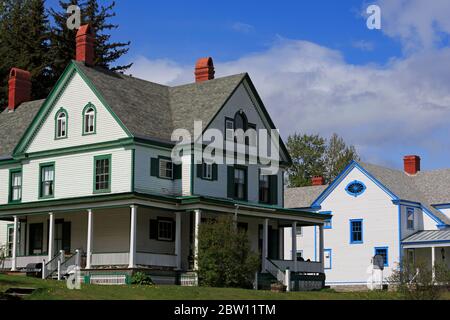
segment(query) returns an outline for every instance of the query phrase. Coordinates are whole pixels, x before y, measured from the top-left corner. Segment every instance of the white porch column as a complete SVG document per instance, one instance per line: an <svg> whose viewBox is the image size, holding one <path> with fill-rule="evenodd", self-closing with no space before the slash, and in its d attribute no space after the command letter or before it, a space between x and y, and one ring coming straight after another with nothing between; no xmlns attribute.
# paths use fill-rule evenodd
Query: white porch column
<svg viewBox="0 0 450 320"><path fill-rule="evenodd" d="M54 215L53 213L49 213L49 218L50 216L49 223L49 231L48 250L48 261L50 261L53 259L54 255L54 228L55 226Z"/></svg>
<svg viewBox="0 0 450 320"><path fill-rule="evenodd" d="M297 222L293 222L292 225L292 259L294 262L294 266L295 270L292 271L298 272L297 271L297 231Z"/></svg>
<svg viewBox="0 0 450 320"><path fill-rule="evenodd" d="M14 223L13 238L12 257L12 266L11 271L17 271L17 242L18 224L18 217L16 216L14 216Z"/></svg>
<svg viewBox="0 0 450 320"><path fill-rule="evenodd" d="M199 232L199 228L201 221L201 214L202 214L201 210L195 210L194 213L195 217L194 218L195 222L194 220L194 270L198 270L198 256Z"/></svg>
<svg viewBox="0 0 450 320"><path fill-rule="evenodd" d="M182 213L180 212L176 212L176 220L175 225L176 229L175 236L175 248L176 262L176 266L178 270L181 270L181 217Z"/></svg>
<svg viewBox="0 0 450 320"><path fill-rule="evenodd" d="M267 268L266 261L268 258L268 237L269 223L269 219L265 219L264 221L263 234L263 242L262 261L262 266L263 270L261 271L265 272Z"/></svg>
<svg viewBox="0 0 450 320"><path fill-rule="evenodd" d="M321 225L319 227L319 258L322 265L322 269L324 269L324 227L325 226Z"/></svg>
<svg viewBox="0 0 450 320"><path fill-rule="evenodd" d="M130 207L131 209L131 214L130 235L130 239L129 260L129 268L134 268L136 264L135 262L136 252L136 236L137 216L137 212L138 208L135 204Z"/></svg>
<svg viewBox="0 0 450 320"><path fill-rule="evenodd" d="M431 247L431 254L432 270L432 279L434 282L436 277L435 272L436 258L435 247Z"/></svg>
<svg viewBox="0 0 450 320"><path fill-rule="evenodd" d="M86 262L86 269L91 269L92 262L92 258L93 238L93 214L92 209L87 209L88 215L88 219L87 238L87 243Z"/></svg>

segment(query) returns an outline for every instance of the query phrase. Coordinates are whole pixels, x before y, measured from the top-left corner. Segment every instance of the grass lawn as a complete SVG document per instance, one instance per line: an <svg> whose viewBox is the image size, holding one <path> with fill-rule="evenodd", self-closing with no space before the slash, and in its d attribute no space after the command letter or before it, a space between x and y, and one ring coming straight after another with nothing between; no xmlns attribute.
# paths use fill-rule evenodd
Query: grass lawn
<svg viewBox="0 0 450 320"><path fill-rule="evenodd" d="M0 292L4 292L9 288L16 288L20 287L33 288L38 288L28 299L35 300L208 300L212 299L219 300L325 300L371 299L382 300L400 299L399 294L388 292L369 292L347 293L338 293L331 290L326 290L314 292L273 293L268 291L260 291L237 289L207 288L203 287L159 286L106 286L82 285L81 290L70 290L66 288L65 282L59 282L51 280L43 280L18 276L14 276L0 275ZM446 293L445 298L450 300L450 294Z"/></svg>

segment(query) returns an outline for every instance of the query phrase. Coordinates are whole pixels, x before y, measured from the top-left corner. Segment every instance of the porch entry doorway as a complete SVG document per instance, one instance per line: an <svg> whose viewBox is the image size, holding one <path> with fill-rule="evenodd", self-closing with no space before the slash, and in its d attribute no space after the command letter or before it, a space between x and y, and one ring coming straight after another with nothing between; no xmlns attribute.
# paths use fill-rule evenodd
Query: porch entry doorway
<svg viewBox="0 0 450 320"><path fill-rule="evenodd" d="M271 225L268 228L268 258L272 260L278 260L280 256L279 235L279 229L273 229ZM263 259L262 255L263 247L263 225L259 225L259 233L258 250L261 257Z"/></svg>
<svg viewBox="0 0 450 320"><path fill-rule="evenodd" d="M43 228L44 224L42 223L37 223L35 224L30 224L29 227L29 255L33 256L34 255L39 255L43 254L43 232L44 232Z"/></svg>
<svg viewBox="0 0 450 320"><path fill-rule="evenodd" d="M64 221L63 219L59 220L55 220L54 239L54 243L55 253L62 251L60 250L64 250L66 254L70 253L71 251L71 222Z"/></svg>

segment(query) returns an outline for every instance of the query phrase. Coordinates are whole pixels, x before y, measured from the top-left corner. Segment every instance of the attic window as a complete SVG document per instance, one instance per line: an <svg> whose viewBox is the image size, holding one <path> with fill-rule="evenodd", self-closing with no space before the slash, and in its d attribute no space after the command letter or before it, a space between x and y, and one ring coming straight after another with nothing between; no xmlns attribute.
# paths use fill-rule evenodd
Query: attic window
<svg viewBox="0 0 450 320"><path fill-rule="evenodd" d="M56 130L55 135L56 139L62 139L67 138L67 126L68 128L67 123L68 119L67 112L63 109L62 109L57 113L56 118Z"/></svg>
<svg viewBox="0 0 450 320"><path fill-rule="evenodd" d="M91 104L88 104L85 108L83 112L83 135L88 135L97 133L96 132L96 111L95 107Z"/></svg>
<svg viewBox="0 0 450 320"><path fill-rule="evenodd" d="M366 189L366 187L363 182L358 181L354 181L349 184L348 185L346 188L347 193L355 197L357 197L363 194Z"/></svg>

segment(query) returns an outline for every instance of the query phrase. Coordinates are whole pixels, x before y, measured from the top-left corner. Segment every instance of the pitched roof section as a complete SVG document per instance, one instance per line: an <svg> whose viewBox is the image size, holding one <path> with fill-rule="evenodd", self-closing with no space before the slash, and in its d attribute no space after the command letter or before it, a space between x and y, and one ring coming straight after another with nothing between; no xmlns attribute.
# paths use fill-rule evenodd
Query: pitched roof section
<svg viewBox="0 0 450 320"><path fill-rule="evenodd" d="M98 68L86 67L83 63L73 62L88 78L106 101L113 111L133 135L137 137L154 139L169 142L171 141L171 135L174 129L181 128L188 129L193 135L194 120L203 121L203 125L207 126L247 74L234 75L204 82L172 87L165 86Z"/></svg>
<svg viewBox="0 0 450 320"><path fill-rule="evenodd" d="M309 208L311 205L328 186L324 185L322 186L314 186L294 188L289 188L285 190L285 197L284 199L286 208Z"/></svg>
<svg viewBox="0 0 450 320"><path fill-rule="evenodd" d="M1 140L0 147L0 159L9 158L11 157L15 147L36 115L39 109L45 100L37 100L34 101L23 103L12 112L8 112L7 108L2 112L0 114L0 136Z"/></svg>
<svg viewBox="0 0 450 320"><path fill-rule="evenodd" d="M430 242L450 242L450 230L446 229L447 230L442 230L424 231L418 232L410 236L402 241L403 244L414 243L425 243L423 244Z"/></svg>

